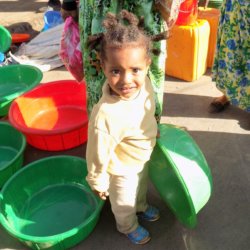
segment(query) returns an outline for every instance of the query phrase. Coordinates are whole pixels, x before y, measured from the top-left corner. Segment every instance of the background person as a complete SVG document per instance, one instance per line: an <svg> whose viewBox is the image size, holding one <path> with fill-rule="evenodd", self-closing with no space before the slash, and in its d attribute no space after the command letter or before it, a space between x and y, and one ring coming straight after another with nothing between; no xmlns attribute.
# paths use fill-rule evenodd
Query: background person
<svg viewBox="0 0 250 250"><path fill-rule="evenodd" d="M212 78L215 82L217 87L224 95L214 99L210 105L209 110L211 112L221 112L231 104L238 107L243 110L250 112L250 38L250 0L224 0L221 7L221 13L217 35L217 46L215 56L214 64L212 68Z"/></svg>

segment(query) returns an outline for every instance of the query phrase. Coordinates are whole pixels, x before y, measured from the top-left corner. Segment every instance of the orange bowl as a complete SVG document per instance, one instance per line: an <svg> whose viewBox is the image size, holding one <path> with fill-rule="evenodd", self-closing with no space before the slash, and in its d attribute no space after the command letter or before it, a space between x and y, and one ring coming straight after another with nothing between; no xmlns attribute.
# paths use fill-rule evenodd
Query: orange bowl
<svg viewBox="0 0 250 250"><path fill-rule="evenodd" d="M11 35L12 39L12 43L19 43L26 42L30 40L30 34L24 33L12 33Z"/></svg>

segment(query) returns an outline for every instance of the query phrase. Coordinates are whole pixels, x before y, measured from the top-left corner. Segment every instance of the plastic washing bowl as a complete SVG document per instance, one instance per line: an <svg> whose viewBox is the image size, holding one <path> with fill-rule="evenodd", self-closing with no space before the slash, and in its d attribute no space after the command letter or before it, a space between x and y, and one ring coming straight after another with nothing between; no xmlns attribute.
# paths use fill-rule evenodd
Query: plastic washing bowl
<svg viewBox="0 0 250 250"><path fill-rule="evenodd" d="M35 88L19 97L11 104L9 112L9 119L12 125L25 134L28 143L33 146L42 150L55 151L70 149L86 142L87 138L87 132L88 120L86 108L86 87L83 82L79 83L73 80L63 80L40 84Z"/></svg>
<svg viewBox="0 0 250 250"><path fill-rule="evenodd" d="M12 41L13 44L18 43L26 42L30 40L31 37L30 34L26 33L11 33Z"/></svg>
<svg viewBox="0 0 250 250"><path fill-rule="evenodd" d="M26 146L26 142L25 137L8 123L6 122L0 122L0 189L8 179L18 170L22 167L23 161L23 154Z"/></svg>
<svg viewBox="0 0 250 250"><path fill-rule="evenodd" d="M63 23L63 19L61 15L60 11L55 11L52 10L45 12L44 17L44 26L43 30L45 31L58 25Z"/></svg>
<svg viewBox="0 0 250 250"><path fill-rule="evenodd" d="M8 114L9 108L13 100L17 97L21 95L25 92L33 88L38 84L39 84L43 76L41 70L36 67L28 65L14 64L16 65L9 65L1 67L0 68L0 116L4 116Z"/></svg>
<svg viewBox="0 0 250 250"><path fill-rule="evenodd" d="M93 194L85 179L87 173L86 162L82 158L71 156L54 156L33 162L20 170L6 182L0 194L0 222L5 229L13 236L26 245L34 249L42 249L55 250L68 249L86 238L96 226L104 202Z"/></svg>
<svg viewBox="0 0 250 250"><path fill-rule="evenodd" d="M197 222L197 214L204 206L208 201L211 195L212 189L212 176L209 167L203 154L196 143L188 133L182 129L172 125L164 124L159 124L160 134L160 138L157 139L157 142L149 162L149 175L152 182L158 191L163 200L172 211L181 223L190 228L196 227Z"/></svg>
<svg viewBox="0 0 250 250"><path fill-rule="evenodd" d="M12 42L12 38L10 33L4 26L0 25L0 52L4 52L3 53L7 51L10 47Z"/></svg>

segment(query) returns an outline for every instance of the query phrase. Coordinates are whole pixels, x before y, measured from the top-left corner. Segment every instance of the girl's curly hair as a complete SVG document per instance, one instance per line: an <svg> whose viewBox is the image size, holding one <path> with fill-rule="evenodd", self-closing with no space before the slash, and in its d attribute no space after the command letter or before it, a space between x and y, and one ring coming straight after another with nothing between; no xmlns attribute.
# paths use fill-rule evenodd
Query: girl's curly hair
<svg viewBox="0 0 250 250"><path fill-rule="evenodd" d="M152 48L152 42L162 40L168 37L167 31L153 36L148 35L144 30L144 18L142 17L138 19L134 14L127 11L128 10L123 10L117 15L112 13L108 13L102 24L106 31L106 32L93 35L88 37L88 45L90 49L94 49L99 52L99 56L101 60L105 60L106 56L105 52L107 47L120 48L126 46L131 46L132 43L138 46L144 47L148 56L151 57L151 54L159 55L160 51Z"/></svg>

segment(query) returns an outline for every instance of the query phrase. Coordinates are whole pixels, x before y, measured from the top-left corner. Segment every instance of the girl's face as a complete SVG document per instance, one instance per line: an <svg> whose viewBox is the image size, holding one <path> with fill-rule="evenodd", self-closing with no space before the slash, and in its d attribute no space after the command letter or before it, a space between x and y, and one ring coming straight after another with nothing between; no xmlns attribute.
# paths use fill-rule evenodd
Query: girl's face
<svg viewBox="0 0 250 250"><path fill-rule="evenodd" d="M144 83L151 60L147 57L145 49L146 48L129 46L122 48L116 48L108 47L106 50L106 59L103 61L102 66L104 73L107 78L110 87L113 93L120 96L124 98L128 98L132 96L137 92L138 92Z"/></svg>

